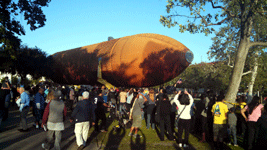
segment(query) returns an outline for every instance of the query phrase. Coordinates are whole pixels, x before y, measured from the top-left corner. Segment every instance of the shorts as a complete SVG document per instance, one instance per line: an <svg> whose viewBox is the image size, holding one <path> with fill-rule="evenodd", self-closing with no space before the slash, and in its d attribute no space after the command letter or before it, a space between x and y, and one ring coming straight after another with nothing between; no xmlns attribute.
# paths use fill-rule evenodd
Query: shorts
<svg viewBox="0 0 267 150"><path fill-rule="evenodd" d="M133 120L132 127L139 128L141 127L142 121L141 115L139 116L132 116Z"/></svg>
<svg viewBox="0 0 267 150"><path fill-rule="evenodd" d="M215 138L217 138L219 136L220 139L223 139L225 136L227 132L227 125L225 124L213 124L213 133Z"/></svg>

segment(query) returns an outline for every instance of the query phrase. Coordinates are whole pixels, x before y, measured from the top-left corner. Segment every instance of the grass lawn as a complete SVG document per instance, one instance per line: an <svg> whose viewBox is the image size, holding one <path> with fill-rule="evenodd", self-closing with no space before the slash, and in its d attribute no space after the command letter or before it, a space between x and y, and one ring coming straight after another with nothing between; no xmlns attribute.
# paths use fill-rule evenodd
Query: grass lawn
<svg viewBox="0 0 267 150"><path fill-rule="evenodd" d="M210 143L203 143L197 142L200 140L194 135L190 134L189 137L189 141L190 147L188 148L179 148L177 143L175 142L177 141L169 141L165 135L165 141L160 141L159 137L158 135L160 131L157 129L153 130L150 128L151 129L146 129L145 120L143 120L142 125L142 126L138 132L138 134L143 136L140 138L135 138L131 136L130 137L128 136L130 129L121 129L116 132L113 129L114 126L118 125L118 121L107 118L108 132L102 133L98 133L94 132L94 128L90 128L89 136L90 136L88 140L90 143L94 143L97 145L98 149L110 149L129 150L131 149L136 150L149 149L161 150L166 149L170 150L185 149L197 149L195 150L202 149L209 150L213 148L208 144ZM243 150L243 148L239 147L235 147L232 145L225 145L225 149ZM239 139L237 140L241 140L243 139Z"/></svg>

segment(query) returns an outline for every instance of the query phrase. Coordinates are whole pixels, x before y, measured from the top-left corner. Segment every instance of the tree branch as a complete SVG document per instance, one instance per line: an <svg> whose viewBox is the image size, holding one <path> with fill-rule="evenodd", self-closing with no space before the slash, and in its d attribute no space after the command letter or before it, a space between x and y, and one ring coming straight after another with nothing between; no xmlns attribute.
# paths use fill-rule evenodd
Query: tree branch
<svg viewBox="0 0 267 150"><path fill-rule="evenodd" d="M242 76L246 75L250 73L252 73L251 69L250 71L248 71L242 74Z"/></svg>
<svg viewBox="0 0 267 150"><path fill-rule="evenodd" d="M258 13L263 13L261 14L267 13L267 11L261 10L263 11L258 11Z"/></svg>
<svg viewBox="0 0 267 150"><path fill-rule="evenodd" d="M267 42L251 42L248 46L250 47L255 46L267 46Z"/></svg>
<svg viewBox="0 0 267 150"><path fill-rule="evenodd" d="M233 14L228 10L224 7L220 6L214 6L214 4L212 0L209 0L209 2L211 2L212 7L215 9L219 8L225 10L223 11L227 12L228 15L232 17L236 17L237 16Z"/></svg>
<svg viewBox="0 0 267 150"><path fill-rule="evenodd" d="M176 17L177 16L189 18L194 18L195 19L197 17L192 17L185 15L181 15L175 14L177 15L170 15L166 16L169 18L170 17ZM199 18L199 17L198 16L198 18Z"/></svg>
<svg viewBox="0 0 267 150"><path fill-rule="evenodd" d="M189 6L189 8L195 11L195 12L199 17L197 18L201 18L205 25L208 26L216 25L220 25L226 21L226 20L230 18L230 16L228 16L228 17L224 19L219 22L215 23L210 23L210 25L202 15L200 15L200 13L193 9L192 6ZM220 7L222 6L217 6Z"/></svg>
<svg viewBox="0 0 267 150"><path fill-rule="evenodd" d="M226 21L226 20L230 18L231 17L228 17L226 18L221 21L214 24L214 23L209 24L206 26L216 25L220 25Z"/></svg>
<svg viewBox="0 0 267 150"><path fill-rule="evenodd" d="M256 10L255 8L255 12L259 14L263 17L267 19L267 15L266 14L267 12L263 7ZM258 1L255 2L258 3Z"/></svg>
<svg viewBox="0 0 267 150"><path fill-rule="evenodd" d="M231 18L229 17L228 17L219 22L215 23L210 23L209 25L203 16L202 16L198 13L196 14L198 14L200 18L202 18L203 21L206 26L219 25L220 25L225 22L228 18Z"/></svg>
<svg viewBox="0 0 267 150"><path fill-rule="evenodd" d="M228 64L227 64L230 68L234 68L232 67L234 66L230 65L230 55L228 55L229 60L228 58Z"/></svg>
<svg viewBox="0 0 267 150"><path fill-rule="evenodd" d="M209 0L209 2L211 2L213 8L216 8L214 9L220 8L226 11L225 7L219 6L214 6L214 4L212 0Z"/></svg>

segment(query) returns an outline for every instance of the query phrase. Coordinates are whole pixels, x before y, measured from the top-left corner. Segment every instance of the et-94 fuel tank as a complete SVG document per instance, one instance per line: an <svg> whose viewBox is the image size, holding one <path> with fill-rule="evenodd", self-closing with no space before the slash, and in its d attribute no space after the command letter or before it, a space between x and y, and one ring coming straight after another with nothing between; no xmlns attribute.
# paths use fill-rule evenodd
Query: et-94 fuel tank
<svg viewBox="0 0 267 150"><path fill-rule="evenodd" d="M120 38L95 44L77 48L56 53L52 55L53 63L51 67L53 71L49 78L58 83L63 84L77 84L87 85L85 84L93 85L97 83L97 79L98 65L101 64L101 68L102 78L113 85L119 87L148 87L162 84L176 77L186 69L193 60L193 53L185 46L176 40L166 36L157 34L145 33L147 34L139 34ZM101 58L101 63L98 62Z"/></svg>

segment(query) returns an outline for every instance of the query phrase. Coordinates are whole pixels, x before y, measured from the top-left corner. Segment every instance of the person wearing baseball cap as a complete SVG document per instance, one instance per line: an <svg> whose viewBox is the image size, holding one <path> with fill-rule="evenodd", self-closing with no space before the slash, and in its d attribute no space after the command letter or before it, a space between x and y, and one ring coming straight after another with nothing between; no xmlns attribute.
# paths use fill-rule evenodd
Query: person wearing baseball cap
<svg viewBox="0 0 267 150"><path fill-rule="evenodd" d="M78 147L78 149L82 149L86 146L86 142L88 137L88 133L90 128L90 123L91 121L93 126L94 125L95 115L93 111L94 110L93 107L92 103L89 99L89 92L86 91L82 93L82 98L77 104L71 115L70 123L71 122L75 121L75 127L74 131L76 136L76 140Z"/></svg>

